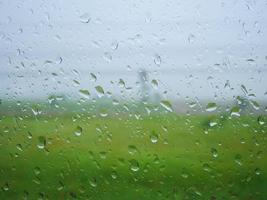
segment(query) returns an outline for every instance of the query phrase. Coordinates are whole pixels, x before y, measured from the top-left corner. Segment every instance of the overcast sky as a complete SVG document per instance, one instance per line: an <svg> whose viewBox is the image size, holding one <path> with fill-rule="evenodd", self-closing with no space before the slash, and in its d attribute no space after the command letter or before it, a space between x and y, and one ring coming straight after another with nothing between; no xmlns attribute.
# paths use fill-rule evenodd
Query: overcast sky
<svg viewBox="0 0 267 200"><path fill-rule="evenodd" d="M267 29L267 0L229 0L225 1L209 0L194 0L180 1L158 0L154 1L116 0L65 1L17 0L0 0L0 94L1 98L7 97L15 99L26 98L44 98L52 93L62 93L77 97L79 89L88 89L93 95L95 85L101 85L105 91L109 91L116 96L121 95L121 91L127 96L135 96L139 88L137 72L141 69L149 71L149 80L155 79L158 83L157 91L167 98L215 98L220 99L242 94L241 86L242 84L259 99L267 99ZM123 79L127 88L133 88L127 90L118 86L119 79ZM89 73L95 73L97 81L93 81Z"/></svg>

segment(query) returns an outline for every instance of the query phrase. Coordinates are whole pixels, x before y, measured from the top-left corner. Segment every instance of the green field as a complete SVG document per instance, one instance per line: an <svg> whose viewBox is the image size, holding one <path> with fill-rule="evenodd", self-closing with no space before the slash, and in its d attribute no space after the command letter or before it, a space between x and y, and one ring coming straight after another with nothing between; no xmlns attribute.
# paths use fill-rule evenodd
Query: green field
<svg viewBox="0 0 267 200"><path fill-rule="evenodd" d="M151 116L117 116L107 117L79 115L67 115L28 117L1 116L0 125L0 199L134 199L242 199L246 200L267 199L267 120L262 118L260 124L256 116L249 116L233 117L216 115L212 116L202 115L155 114Z"/></svg>

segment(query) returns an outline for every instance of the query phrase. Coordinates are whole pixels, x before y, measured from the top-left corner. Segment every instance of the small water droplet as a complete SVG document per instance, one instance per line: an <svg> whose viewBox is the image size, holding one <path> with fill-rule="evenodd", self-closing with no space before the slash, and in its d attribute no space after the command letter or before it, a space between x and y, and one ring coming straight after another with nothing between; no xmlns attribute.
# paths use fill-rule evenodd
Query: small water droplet
<svg viewBox="0 0 267 200"><path fill-rule="evenodd" d="M139 164L135 159L131 159L133 160L130 160L130 169L135 172L137 172L139 169Z"/></svg>
<svg viewBox="0 0 267 200"><path fill-rule="evenodd" d="M109 52L105 52L103 56L103 57L107 62L111 62L112 60L112 56Z"/></svg>
<svg viewBox="0 0 267 200"><path fill-rule="evenodd" d="M113 50L117 50L118 49L119 43L117 41L113 41L111 44L111 47Z"/></svg>
<svg viewBox="0 0 267 200"><path fill-rule="evenodd" d="M125 88L125 83L123 79L119 79L119 83L118 81L119 86Z"/></svg>
<svg viewBox="0 0 267 200"><path fill-rule="evenodd" d="M161 62L161 58L157 53L154 57L154 63L159 66L160 66Z"/></svg>
<svg viewBox="0 0 267 200"><path fill-rule="evenodd" d="M260 125L264 125L265 124L265 120L264 116L260 115L257 119L257 120L259 124Z"/></svg>
<svg viewBox="0 0 267 200"><path fill-rule="evenodd" d="M162 100L160 103L160 105L170 112L173 112L173 110L172 106L170 102L166 100Z"/></svg>
<svg viewBox="0 0 267 200"><path fill-rule="evenodd" d="M261 170L258 168L255 169L255 174L258 175L260 175L261 174Z"/></svg>
<svg viewBox="0 0 267 200"><path fill-rule="evenodd" d="M95 82L97 80L97 76L93 73L90 73L91 80Z"/></svg>
<svg viewBox="0 0 267 200"><path fill-rule="evenodd" d="M216 149L215 148L211 148L211 153L214 158L217 158L218 157L218 153Z"/></svg>
<svg viewBox="0 0 267 200"><path fill-rule="evenodd" d="M19 151L23 151L22 145L21 144L17 144L16 146Z"/></svg>
<svg viewBox="0 0 267 200"><path fill-rule="evenodd" d="M118 175L116 171L112 171L111 173L111 177L114 179L117 179Z"/></svg>
<svg viewBox="0 0 267 200"><path fill-rule="evenodd" d="M205 163L203 165L203 170L207 172L210 172L211 170L211 166L210 168L209 164Z"/></svg>
<svg viewBox="0 0 267 200"><path fill-rule="evenodd" d="M133 155L137 153L138 151L136 147L137 146L131 145L130 146L129 144L128 149L129 154Z"/></svg>
<svg viewBox="0 0 267 200"><path fill-rule="evenodd" d="M75 132L73 133L77 136L81 136L81 135L83 131L82 127L78 126L77 125Z"/></svg>
<svg viewBox="0 0 267 200"><path fill-rule="evenodd" d="M35 167L34 169L34 173L35 175L39 175L41 173L41 169L39 167Z"/></svg>
<svg viewBox="0 0 267 200"><path fill-rule="evenodd" d="M39 136L38 139L37 143L37 147L40 149L44 149L46 145L46 138L43 136Z"/></svg>
<svg viewBox="0 0 267 200"><path fill-rule="evenodd" d="M196 102L190 102L189 105L190 108L194 108L197 104Z"/></svg>
<svg viewBox="0 0 267 200"><path fill-rule="evenodd" d="M150 134L150 139L152 143L157 143L158 141L158 135L154 132L152 132L151 136Z"/></svg>
<svg viewBox="0 0 267 200"><path fill-rule="evenodd" d="M91 19L89 14L87 13L85 13L80 16L80 21L83 23L89 23Z"/></svg>
<svg viewBox="0 0 267 200"><path fill-rule="evenodd" d="M241 88L244 93L244 94L248 94L248 92L245 86L243 85L241 85Z"/></svg>
<svg viewBox="0 0 267 200"><path fill-rule="evenodd" d="M154 89L157 89L158 87L158 81L154 79L151 81L151 83Z"/></svg>
<svg viewBox="0 0 267 200"><path fill-rule="evenodd" d="M241 163L242 159L242 156L239 154L238 153L235 157L235 161L238 165L242 165L242 161Z"/></svg>
<svg viewBox="0 0 267 200"><path fill-rule="evenodd" d="M8 191L9 189L9 184L6 182L2 187L3 192L4 191Z"/></svg>
<svg viewBox="0 0 267 200"><path fill-rule="evenodd" d="M97 187L97 182L96 178L93 178L89 180L90 185L93 187Z"/></svg>

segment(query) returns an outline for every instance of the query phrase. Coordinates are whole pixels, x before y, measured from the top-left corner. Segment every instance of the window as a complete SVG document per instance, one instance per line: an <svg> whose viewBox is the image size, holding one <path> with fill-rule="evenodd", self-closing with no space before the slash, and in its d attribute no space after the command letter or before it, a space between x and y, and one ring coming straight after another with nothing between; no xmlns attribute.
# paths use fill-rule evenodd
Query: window
<svg viewBox="0 0 267 200"><path fill-rule="evenodd" d="M194 0L182 1L125 1L121 0L85 1L54 1L38 0L32 1L0 0L0 127L0 199L202 199L265 199L267 195L267 87L267 2L263 0L230 1Z"/></svg>

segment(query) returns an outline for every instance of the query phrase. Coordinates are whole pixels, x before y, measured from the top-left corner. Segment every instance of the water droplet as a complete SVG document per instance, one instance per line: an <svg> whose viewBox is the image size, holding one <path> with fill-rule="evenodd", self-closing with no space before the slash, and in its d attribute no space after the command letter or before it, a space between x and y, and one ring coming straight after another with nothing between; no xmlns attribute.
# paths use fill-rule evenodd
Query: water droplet
<svg viewBox="0 0 267 200"><path fill-rule="evenodd" d="M246 94L248 93L248 92L245 86L243 85L241 85L241 88L245 95Z"/></svg>
<svg viewBox="0 0 267 200"><path fill-rule="evenodd" d="M254 62L255 60L251 58L247 59L246 61L250 62Z"/></svg>
<svg viewBox="0 0 267 200"><path fill-rule="evenodd" d="M158 81L154 79L151 81L151 83L154 89L157 89L158 87Z"/></svg>
<svg viewBox="0 0 267 200"><path fill-rule="evenodd" d="M261 170L258 168L255 169L255 174L258 175L260 175L261 174Z"/></svg>
<svg viewBox="0 0 267 200"><path fill-rule="evenodd" d="M116 171L112 171L111 173L111 177L114 179L117 179L118 175Z"/></svg>
<svg viewBox="0 0 267 200"><path fill-rule="evenodd" d="M91 178L93 179L89 180L90 185L93 187L97 187L97 182L96 178Z"/></svg>
<svg viewBox="0 0 267 200"><path fill-rule="evenodd" d="M158 135L154 132L152 132L151 136L150 134L150 139L152 143L157 143L158 141Z"/></svg>
<svg viewBox="0 0 267 200"><path fill-rule="evenodd" d="M209 122L209 126L212 127L216 126L218 123L213 119L212 118Z"/></svg>
<svg viewBox="0 0 267 200"><path fill-rule="evenodd" d="M3 192L4 191L8 191L9 189L9 184L6 182L2 187Z"/></svg>
<svg viewBox="0 0 267 200"><path fill-rule="evenodd" d="M188 41L189 43L193 43L195 39L195 35L191 34L188 36Z"/></svg>
<svg viewBox="0 0 267 200"><path fill-rule="evenodd" d="M23 151L22 145L21 144L17 144L16 146L19 151Z"/></svg>
<svg viewBox="0 0 267 200"><path fill-rule="evenodd" d="M117 41L113 41L111 44L111 47L113 50L117 50L118 49L119 43Z"/></svg>
<svg viewBox="0 0 267 200"><path fill-rule="evenodd" d="M41 114L42 112L39 108L35 107L31 109L34 115L36 116Z"/></svg>
<svg viewBox="0 0 267 200"><path fill-rule="evenodd" d="M215 148L211 148L211 153L214 158L217 158L218 157L218 153L216 149Z"/></svg>
<svg viewBox="0 0 267 200"><path fill-rule="evenodd" d="M43 136L39 136L38 139L37 143L37 147L40 149L44 149L46 145L46 138Z"/></svg>
<svg viewBox="0 0 267 200"><path fill-rule="evenodd" d="M119 79L119 83L118 81L119 86L124 88L125 87L125 83L123 79Z"/></svg>
<svg viewBox="0 0 267 200"><path fill-rule="evenodd" d="M184 172L183 173L182 171L181 176L186 179L187 178L189 177L188 173Z"/></svg>
<svg viewBox="0 0 267 200"><path fill-rule="evenodd" d="M137 172L139 169L139 164L135 159L131 159L133 160L130 160L130 169L135 172Z"/></svg>
<svg viewBox="0 0 267 200"><path fill-rule="evenodd" d="M64 189L64 185L63 182L59 181L59 185L57 189L59 191L63 190Z"/></svg>
<svg viewBox="0 0 267 200"><path fill-rule="evenodd" d="M89 91L85 89L81 89L80 91L79 89L79 94L83 97L87 99L91 98L90 97L90 92Z"/></svg>
<svg viewBox="0 0 267 200"><path fill-rule="evenodd" d="M83 130L82 127L78 126L77 125L75 132L73 133L77 136L81 136Z"/></svg>
<svg viewBox="0 0 267 200"><path fill-rule="evenodd" d="M190 108L194 108L197 104L196 102L190 102L189 105Z"/></svg>
<svg viewBox="0 0 267 200"><path fill-rule="evenodd" d="M89 23L91 19L89 14L87 13L85 13L80 16L80 21L83 23Z"/></svg>
<svg viewBox="0 0 267 200"><path fill-rule="evenodd" d="M242 165L241 158L242 160L242 156L239 154L238 153L235 157L235 161L238 165Z"/></svg>
<svg viewBox="0 0 267 200"><path fill-rule="evenodd" d="M102 159L106 159L107 155L107 152L103 151L99 153L100 158Z"/></svg>
<svg viewBox="0 0 267 200"><path fill-rule="evenodd" d="M103 56L103 57L107 62L111 62L112 60L112 56L109 52L105 52Z"/></svg>
<svg viewBox="0 0 267 200"><path fill-rule="evenodd" d="M34 173L35 175L39 175L41 173L41 169L39 167L35 167L34 169Z"/></svg>
<svg viewBox="0 0 267 200"><path fill-rule="evenodd" d="M28 139L32 139L32 135L31 132L28 131L27 133L29 133L27 135Z"/></svg>
<svg viewBox="0 0 267 200"><path fill-rule="evenodd" d="M154 63L159 66L160 66L161 62L161 58L157 53L154 57Z"/></svg>
<svg viewBox="0 0 267 200"><path fill-rule="evenodd" d="M231 117L232 116L236 116L239 117L240 115L240 111L241 111L239 107L236 106L232 108L230 112Z"/></svg>
<svg viewBox="0 0 267 200"><path fill-rule="evenodd" d="M103 88L102 87L98 85L98 86L95 87L95 89L99 97L102 97L104 94L105 93Z"/></svg>
<svg viewBox="0 0 267 200"><path fill-rule="evenodd" d="M170 102L166 100L162 100L160 103L160 105L170 112L173 112L173 110L172 106Z"/></svg>
<svg viewBox="0 0 267 200"><path fill-rule="evenodd" d="M206 111L211 112L215 111L217 108L217 107L216 103L213 102L209 102L211 103L208 103L206 107Z"/></svg>
<svg viewBox="0 0 267 200"><path fill-rule="evenodd" d="M253 100L251 100L249 101L252 106L255 110L259 110L260 106L261 105L257 104L259 103Z"/></svg>
<svg viewBox="0 0 267 200"><path fill-rule="evenodd" d="M209 164L205 163L203 165L203 170L207 172L210 172L211 170L211 166L210 168Z"/></svg>
<svg viewBox="0 0 267 200"><path fill-rule="evenodd" d="M94 73L90 73L91 80L95 82L97 79L96 75Z"/></svg>
<svg viewBox="0 0 267 200"><path fill-rule="evenodd" d="M79 86L80 84L80 82L79 81L74 79L73 81L75 86Z"/></svg>
<svg viewBox="0 0 267 200"><path fill-rule="evenodd" d="M133 155L137 153L138 152L137 148L133 145L129 145L128 148L128 150L129 154Z"/></svg>
<svg viewBox="0 0 267 200"><path fill-rule="evenodd" d="M257 120L259 124L260 125L264 125L265 124L265 120L264 116L260 115L257 119Z"/></svg>

